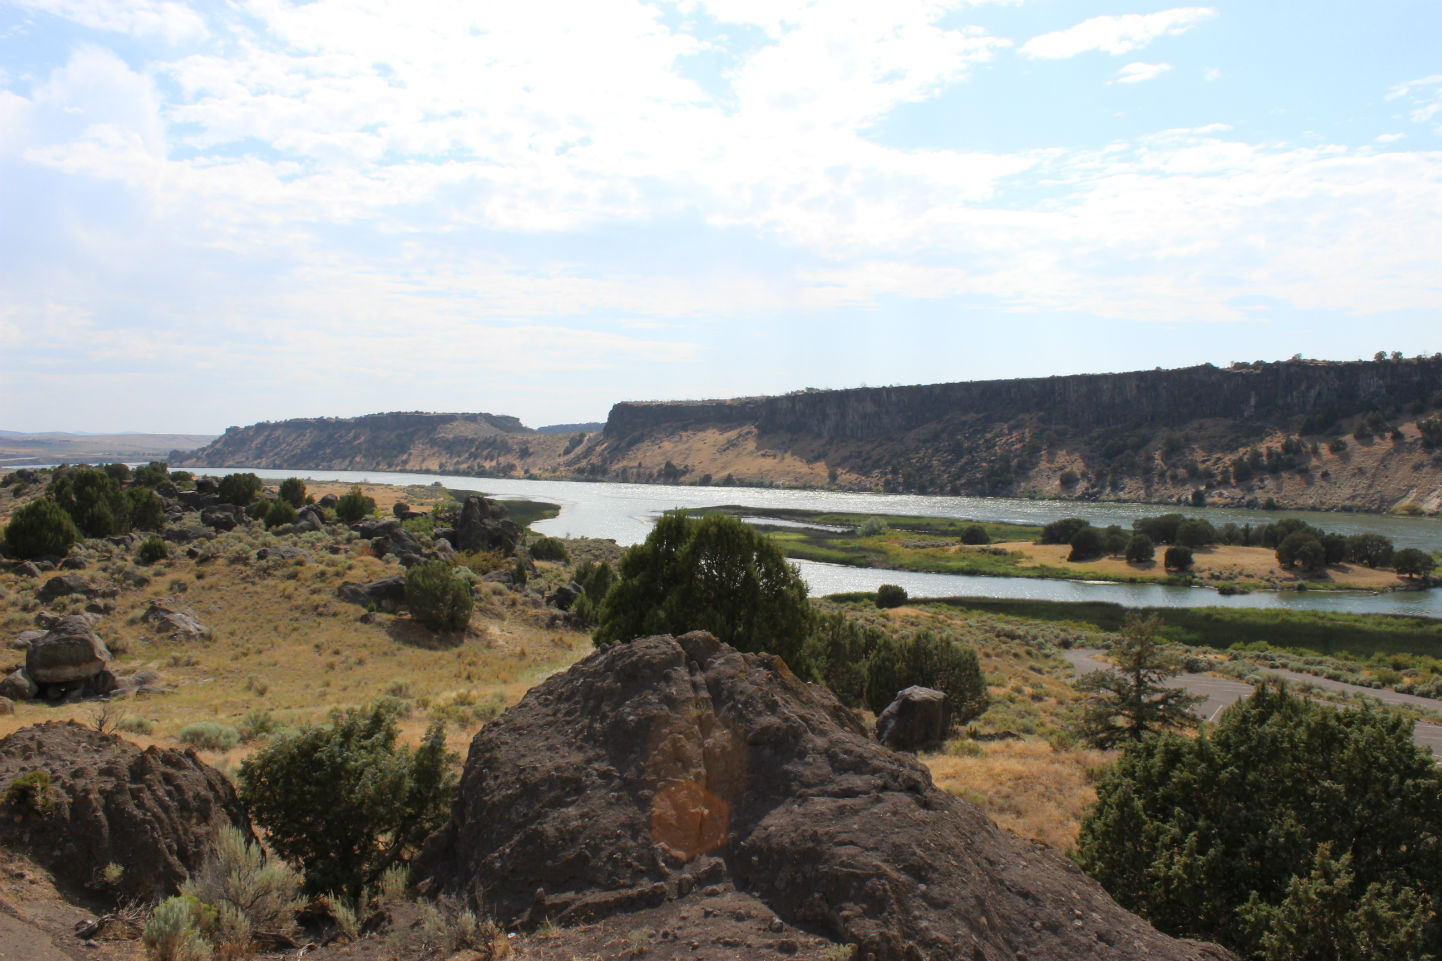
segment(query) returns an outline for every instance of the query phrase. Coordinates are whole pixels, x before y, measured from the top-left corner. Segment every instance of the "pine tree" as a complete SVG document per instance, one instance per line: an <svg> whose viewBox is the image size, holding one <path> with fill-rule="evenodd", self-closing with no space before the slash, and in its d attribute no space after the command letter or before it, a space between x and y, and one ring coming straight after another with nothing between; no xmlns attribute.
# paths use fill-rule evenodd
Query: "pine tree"
<svg viewBox="0 0 1442 961"><path fill-rule="evenodd" d="M1138 740L1147 734L1195 725L1196 719L1188 710L1202 699L1179 689L1165 687L1161 682L1182 672L1181 659L1158 637L1161 627L1159 617L1130 614L1124 620L1119 641L1111 649L1116 669L1089 673L1077 681L1077 688L1090 694L1081 723L1083 737L1098 747L1110 748L1125 740Z"/></svg>

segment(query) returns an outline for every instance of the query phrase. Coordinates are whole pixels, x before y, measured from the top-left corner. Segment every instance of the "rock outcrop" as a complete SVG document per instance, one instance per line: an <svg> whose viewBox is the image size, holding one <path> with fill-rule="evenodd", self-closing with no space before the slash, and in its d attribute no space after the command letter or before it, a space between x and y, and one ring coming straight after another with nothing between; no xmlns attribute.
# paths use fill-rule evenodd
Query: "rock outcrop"
<svg viewBox="0 0 1442 961"><path fill-rule="evenodd" d="M877 741L896 750L914 751L940 743L946 737L951 719L951 711L945 694L939 690L918 686L911 686L899 692L878 718L875 730Z"/></svg>
<svg viewBox="0 0 1442 961"><path fill-rule="evenodd" d="M113 683L106 684L104 691L94 687L96 677L105 671L111 659L109 650L93 629L90 619L84 615L64 616L40 638L32 642L26 653L25 672L41 690L55 693L81 687L93 687L92 693L105 693L114 687Z"/></svg>
<svg viewBox="0 0 1442 961"><path fill-rule="evenodd" d="M519 529L508 518L506 509L496 501L475 495L466 498L454 531L454 547L460 551L498 551L507 556L514 555L520 536Z"/></svg>
<svg viewBox="0 0 1442 961"><path fill-rule="evenodd" d="M481 901L509 925L604 917L684 900L698 889L734 888L762 901L783 920L859 946L857 958L892 959L1222 959L1232 957L1221 948L1168 938L1118 906L1071 863L1002 832L973 807L935 788L922 765L871 740L852 714L824 689L803 683L772 656L740 654L705 633L647 638L601 651L531 690L520 703L475 735L449 823L427 842L415 874L431 890Z"/></svg>
<svg viewBox="0 0 1442 961"><path fill-rule="evenodd" d="M193 752L138 747L115 735L102 734L73 722L53 722L24 728L0 740L0 786L33 771L46 771L50 785L40 805L7 806L0 800L0 844L23 849L63 879L82 887L99 887L107 864L118 864L123 871L116 887L122 895L148 900L166 896L207 857L214 829L227 822L250 834L250 822L230 782L219 772L200 762Z"/></svg>

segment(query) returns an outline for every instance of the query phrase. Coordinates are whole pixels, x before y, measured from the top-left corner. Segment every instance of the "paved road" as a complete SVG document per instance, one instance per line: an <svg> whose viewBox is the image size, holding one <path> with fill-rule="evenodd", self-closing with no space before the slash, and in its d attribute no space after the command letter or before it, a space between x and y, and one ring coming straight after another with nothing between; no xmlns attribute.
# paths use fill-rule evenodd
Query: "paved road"
<svg viewBox="0 0 1442 961"><path fill-rule="evenodd" d="M1193 712L1206 720L1214 720L1221 710L1252 693L1252 686L1240 681L1206 674L1186 673L1168 680L1165 686L1184 688L1190 693L1203 696L1205 700L1194 706ZM1438 708L1438 701L1381 689L1373 689L1289 671L1268 669L1261 673L1294 682L1309 682L1319 687L1350 693L1364 693L1387 703ZM1097 658L1105 652L1089 649L1074 649L1061 652L1079 675L1093 671L1111 669L1109 665ZM1442 725L1419 722L1414 727L1414 741L1442 759Z"/></svg>

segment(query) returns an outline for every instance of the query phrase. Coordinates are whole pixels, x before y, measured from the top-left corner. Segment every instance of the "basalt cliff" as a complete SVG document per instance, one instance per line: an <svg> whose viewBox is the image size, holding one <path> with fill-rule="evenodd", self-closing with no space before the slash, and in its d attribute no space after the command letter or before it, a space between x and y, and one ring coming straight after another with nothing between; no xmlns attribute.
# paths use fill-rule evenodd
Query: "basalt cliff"
<svg viewBox="0 0 1442 961"><path fill-rule="evenodd" d="M286 421L231 429L214 443L179 459L194 466L414 470L490 475L705 484L765 484L934 493L1294 506L1378 511L1409 505L1428 512L1442 509L1442 355L1361 362L1287 361L1117 373L912 386L800 391L781 396L698 401L617 403L601 431L538 432L512 418L470 414L386 414L360 418Z"/></svg>

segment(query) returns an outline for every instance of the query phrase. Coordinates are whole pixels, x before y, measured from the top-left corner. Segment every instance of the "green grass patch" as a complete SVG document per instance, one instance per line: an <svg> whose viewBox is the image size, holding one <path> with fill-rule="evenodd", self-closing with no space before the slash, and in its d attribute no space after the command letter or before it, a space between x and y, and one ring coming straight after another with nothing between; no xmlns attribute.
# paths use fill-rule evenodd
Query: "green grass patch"
<svg viewBox="0 0 1442 961"><path fill-rule="evenodd" d="M1119 576L1094 570L1049 565L1023 566L1025 555L988 545L964 545L960 539L967 527L983 526L992 542L1034 540L1040 535L1040 527L961 519L839 513L820 513L797 510L760 510L731 505L690 511L694 514L719 513L750 518L755 526L770 536L790 558L858 567L945 574L1039 578L1132 581L1153 581L1157 578ZM767 518L841 528L837 531L766 525Z"/></svg>
<svg viewBox="0 0 1442 961"><path fill-rule="evenodd" d="M1263 643L1272 647L1351 660L1365 660L1375 655L1408 654L1442 657L1442 620L1403 616L1316 611L1291 611L1214 608L1130 608L1108 602L1071 602L993 598L953 598L932 602L950 607L1052 622L1083 629L1113 631L1120 628L1124 615L1131 610L1161 618L1164 636L1182 644L1219 649Z"/></svg>
<svg viewBox="0 0 1442 961"><path fill-rule="evenodd" d="M527 528L537 522L557 517L561 511L559 505L551 503L531 500L502 500L501 503L508 511L510 519L520 528Z"/></svg>

